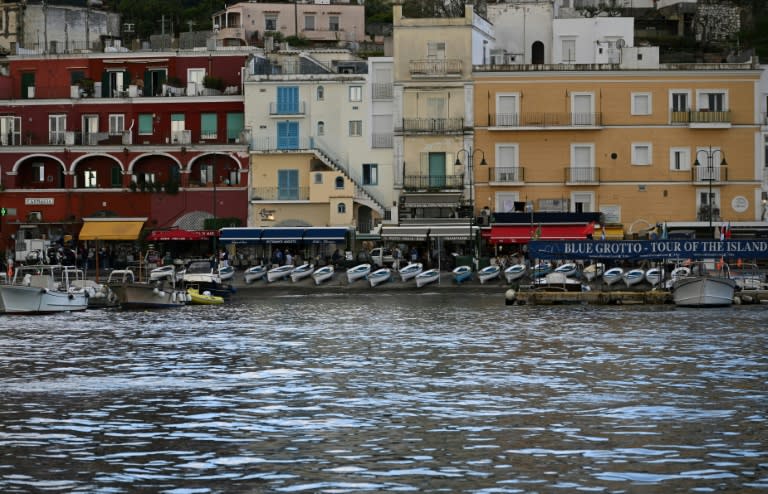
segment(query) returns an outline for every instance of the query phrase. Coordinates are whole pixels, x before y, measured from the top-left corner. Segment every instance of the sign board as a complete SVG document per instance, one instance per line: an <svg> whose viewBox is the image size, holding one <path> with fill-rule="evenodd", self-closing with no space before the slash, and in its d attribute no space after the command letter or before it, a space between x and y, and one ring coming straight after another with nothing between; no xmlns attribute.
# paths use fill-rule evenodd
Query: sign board
<svg viewBox="0 0 768 494"><path fill-rule="evenodd" d="M54 198L44 198L40 197L30 198L29 197L24 200L25 205L54 205Z"/></svg>
<svg viewBox="0 0 768 494"><path fill-rule="evenodd" d="M618 241L590 241L586 240L570 241L530 241L529 246L529 256L533 259L588 260L640 260L721 258L768 259L768 239L756 239L754 240L642 240Z"/></svg>

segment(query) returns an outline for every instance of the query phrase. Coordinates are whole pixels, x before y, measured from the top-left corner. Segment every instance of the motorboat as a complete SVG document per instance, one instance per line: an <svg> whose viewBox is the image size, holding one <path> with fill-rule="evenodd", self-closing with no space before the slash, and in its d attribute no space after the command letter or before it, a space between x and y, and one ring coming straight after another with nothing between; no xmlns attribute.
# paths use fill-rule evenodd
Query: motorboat
<svg viewBox="0 0 768 494"><path fill-rule="evenodd" d="M107 283L111 290L115 293L119 306L124 309L153 308L171 308L184 306L189 300L189 296L186 291L176 289L174 279L167 279L151 282L139 282L135 280L133 271L128 269L110 271Z"/></svg>
<svg viewBox="0 0 768 494"><path fill-rule="evenodd" d="M587 266L582 270L582 274L584 278L587 282L591 282L603 275L606 266L602 263L598 262L597 263L593 263Z"/></svg>
<svg viewBox="0 0 768 494"><path fill-rule="evenodd" d="M434 282L439 280L440 276L440 271L437 269L428 269L430 270L423 271L415 276L415 281L418 288Z"/></svg>
<svg viewBox="0 0 768 494"><path fill-rule="evenodd" d="M734 295L736 290L736 281L731 277L727 264L723 264L719 269L709 269L704 262L698 262L693 265L688 276L681 277L675 280L672 286L673 299L676 306L683 307L719 307L730 306L733 302Z"/></svg>
<svg viewBox="0 0 768 494"><path fill-rule="evenodd" d="M293 264L286 264L268 270L267 275L267 282L272 282L288 278L295 267Z"/></svg>
<svg viewBox="0 0 768 494"><path fill-rule="evenodd" d="M184 283L190 286L194 284L207 283L211 283L220 284L222 281L220 274L214 268L209 260L197 260L191 262L187 267L182 279Z"/></svg>
<svg viewBox="0 0 768 494"><path fill-rule="evenodd" d="M88 308L88 294L82 290L71 290L70 280L75 276L75 267L56 265L39 265L22 265L17 268L10 283L0 285L0 312L12 314L35 314L82 311Z"/></svg>
<svg viewBox="0 0 768 494"><path fill-rule="evenodd" d="M566 262L555 268L554 271L560 273L564 274L568 277L573 277L577 275L578 271L578 267L576 263L570 262Z"/></svg>
<svg viewBox="0 0 768 494"><path fill-rule="evenodd" d="M548 261L543 261L534 265L532 269L532 276L534 279L539 278L544 276L552 271L552 264Z"/></svg>
<svg viewBox="0 0 768 494"><path fill-rule="evenodd" d="M235 271L234 267L230 265L225 266L219 266L218 271L219 276L222 282L230 280L234 277Z"/></svg>
<svg viewBox="0 0 768 494"><path fill-rule="evenodd" d="M665 282L665 288L669 289L671 290L676 280L690 275L691 271L689 266L684 265L682 266L678 266L673 269L670 274L670 279Z"/></svg>
<svg viewBox="0 0 768 494"><path fill-rule="evenodd" d="M92 280L86 279L83 270L77 269L73 271L74 278L70 279L70 286L69 291L73 293L80 292L86 293L88 300L88 308L103 308L117 306L117 300L116 296L106 283L102 283Z"/></svg>
<svg viewBox="0 0 768 494"><path fill-rule="evenodd" d="M659 285L663 279L664 273L664 269L661 267L654 267L648 269L645 273L645 279L650 285L655 286Z"/></svg>
<svg viewBox="0 0 768 494"><path fill-rule="evenodd" d="M390 280L391 278L391 268L381 268L368 274L367 277L371 287L377 286Z"/></svg>
<svg viewBox="0 0 768 494"><path fill-rule="evenodd" d="M738 262L736 269L731 269L731 277L734 279L739 290L758 290L767 288L764 276L760 271L757 265L753 263L748 263Z"/></svg>
<svg viewBox="0 0 768 494"><path fill-rule="evenodd" d="M471 266L464 265L458 266L452 270L452 274L455 282L459 284L467 280L471 279L472 275L472 270Z"/></svg>
<svg viewBox="0 0 768 494"><path fill-rule="evenodd" d="M523 277L526 273L527 269L524 264L514 264L504 269L503 273L505 278L508 283L511 283Z"/></svg>
<svg viewBox="0 0 768 494"><path fill-rule="evenodd" d="M622 273L622 277L627 287L633 286L645 280L645 270L640 268L634 268Z"/></svg>
<svg viewBox="0 0 768 494"><path fill-rule="evenodd" d="M220 305L224 303L224 298L220 296L214 295L208 291L202 291L202 293L198 287L190 287L186 289L189 296L189 304L194 305Z"/></svg>
<svg viewBox="0 0 768 494"><path fill-rule="evenodd" d="M348 282L351 283L360 279L366 278L371 271L371 264L365 263L350 268L346 271Z"/></svg>
<svg viewBox="0 0 768 494"><path fill-rule="evenodd" d="M498 278L501 274L501 270L500 266L496 265L490 265L480 269L477 274L479 280L482 285L487 281Z"/></svg>
<svg viewBox="0 0 768 494"><path fill-rule="evenodd" d="M607 270L603 273L602 277L605 284L609 286L623 279L624 270L620 267L615 267Z"/></svg>
<svg viewBox="0 0 768 494"><path fill-rule="evenodd" d="M399 273L403 282L407 281L414 278L423 271L423 264L418 262L411 262L399 270Z"/></svg>
<svg viewBox="0 0 768 494"><path fill-rule="evenodd" d="M301 265L294 268L290 274L291 282L296 282L308 277L311 276L314 271L314 265L307 263Z"/></svg>
<svg viewBox="0 0 768 494"><path fill-rule="evenodd" d="M249 284L261 279L263 279L266 275L268 270L267 266L263 265L259 265L255 266L252 266L245 270L243 275L245 283Z"/></svg>
<svg viewBox="0 0 768 494"><path fill-rule="evenodd" d="M579 292L583 290L582 282L577 279L568 276L562 272L554 271L534 280L531 286L535 291L556 291Z"/></svg>
<svg viewBox="0 0 768 494"><path fill-rule="evenodd" d="M167 264L150 270L149 277L150 281L160 281L160 280L173 278L176 279L176 270L175 266L171 264Z"/></svg>
<svg viewBox="0 0 768 494"><path fill-rule="evenodd" d="M327 265L319 268L314 271L311 275L316 285L319 285L328 280L332 278L335 272L335 269L333 265Z"/></svg>

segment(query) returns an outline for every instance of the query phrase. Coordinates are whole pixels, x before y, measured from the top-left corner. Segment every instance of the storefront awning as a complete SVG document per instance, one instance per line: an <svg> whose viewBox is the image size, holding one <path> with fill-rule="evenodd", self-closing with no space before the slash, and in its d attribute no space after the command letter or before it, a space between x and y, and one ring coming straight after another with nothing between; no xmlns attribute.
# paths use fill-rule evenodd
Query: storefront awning
<svg viewBox="0 0 768 494"><path fill-rule="evenodd" d="M220 229L219 233L219 240L223 243L257 243L261 241L261 235L264 230L260 228L247 228L228 227Z"/></svg>
<svg viewBox="0 0 768 494"><path fill-rule="evenodd" d="M487 240L491 243L528 243L534 235L541 240L582 240L586 239L588 234L595 235L594 224L591 223L586 225L502 225L493 225Z"/></svg>
<svg viewBox="0 0 768 494"><path fill-rule="evenodd" d="M267 228L262 230L261 241L268 243L279 243L283 244L292 243L299 243L302 239L303 234L305 229L300 227L295 227L293 228Z"/></svg>
<svg viewBox="0 0 768 494"><path fill-rule="evenodd" d="M345 241L348 229L344 228L325 228L320 227L316 228L309 228L305 229L302 239L307 243L332 243Z"/></svg>
<svg viewBox="0 0 768 494"><path fill-rule="evenodd" d="M468 225L434 226L413 226L383 227L381 235L383 240L398 240L425 241L428 235L431 238L439 238L443 240L451 240L464 241L474 239L478 230L478 226L472 226Z"/></svg>
<svg viewBox="0 0 768 494"><path fill-rule="evenodd" d="M218 236L218 232L215 230L194 230L173 229L169 230L153 230L146 238L147 241L197 241L206 240L212 237Z"/></svg>
<svg viewBox="0 0 768 494"><path fill-rule="evenodd" d="M84 218L83 226L77 238L82 241L93 240L101 240L105 241L118 240L137 240L147 218L97 219L92 219Z"/></svg>

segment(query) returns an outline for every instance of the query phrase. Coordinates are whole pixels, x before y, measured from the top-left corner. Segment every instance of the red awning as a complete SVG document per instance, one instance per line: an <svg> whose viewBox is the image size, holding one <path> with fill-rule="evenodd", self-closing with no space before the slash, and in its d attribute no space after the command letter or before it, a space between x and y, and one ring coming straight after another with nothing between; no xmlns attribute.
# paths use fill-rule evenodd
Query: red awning
<svg viewBox="0 0 768 494"><path fill-rule="evenodd" d="M594 233L594 226L591 222L590 224L574 225L510 225L506 226L496 225L491 228L487 240L491 243L527 243L536 233L539 228L542 229L537 239L542 240L583 240L587 238L587 234Z"/></svg>
<svg viewBox="0 0 768 494"><path fill-rule="evenodd" d="M218 231L214 230L196 230L192 231L181 229L172 229L170 230L153 230L146 238L147 241L201 241L218 235Z"/></svg>

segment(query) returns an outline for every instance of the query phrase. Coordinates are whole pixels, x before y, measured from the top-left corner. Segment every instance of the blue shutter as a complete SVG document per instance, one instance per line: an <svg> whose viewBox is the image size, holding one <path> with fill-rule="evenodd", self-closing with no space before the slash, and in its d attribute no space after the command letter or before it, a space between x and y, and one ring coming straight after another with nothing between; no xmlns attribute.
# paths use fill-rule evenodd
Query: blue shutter
<svg viewBox="0 0 768 494"><path fill-rule="evenodd" d="M298 122L286 121L277 123L278 139L277 145L278 149L298 149L299 137L299 127Z"/></svg>
<svg viewBox="0 0 768 494"><path fill-rule="evenodd" d="M290 87L277 87L277 114L298 114L298 87L294 86Z"/></svg>
<svg viewBox="0 0 768 494"><path fill-rule="evenodd" d="M299 200L298 170L278 170L278 200Z"/></svg>

